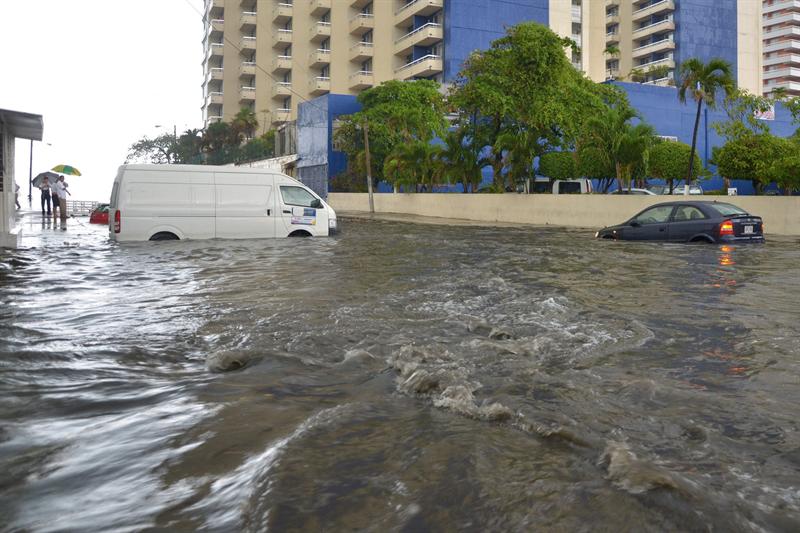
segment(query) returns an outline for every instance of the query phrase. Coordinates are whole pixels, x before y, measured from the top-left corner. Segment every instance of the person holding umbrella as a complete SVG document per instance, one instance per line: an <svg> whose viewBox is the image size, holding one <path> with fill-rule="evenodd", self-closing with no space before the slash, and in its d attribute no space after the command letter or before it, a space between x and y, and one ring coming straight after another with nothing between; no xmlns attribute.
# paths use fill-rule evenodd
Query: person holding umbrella
<svg viewBox="0 0 800 533"><path fill-rule="evenodd" d="M70 194L64 181L64 175L59 175L58 179L54 185L56 186L51 188L54 192L54 196L58 196L58 207L60 211L60 217L62 222L65 222L67 218L66 207L66 196ZM53 213L55 221L56 216L55 207L55 200L54 202Z"/></svg>
<svg viewBox="0 0 800 533"><path fill-rule="evenodd" d="M49 218L51 214L51 196L50 187L51 187L48 176L46 174L41 180L38 186L41 191L41 205L42 215L43 219L46 215ZM46 207L46 213L44 212Z"/></svg>

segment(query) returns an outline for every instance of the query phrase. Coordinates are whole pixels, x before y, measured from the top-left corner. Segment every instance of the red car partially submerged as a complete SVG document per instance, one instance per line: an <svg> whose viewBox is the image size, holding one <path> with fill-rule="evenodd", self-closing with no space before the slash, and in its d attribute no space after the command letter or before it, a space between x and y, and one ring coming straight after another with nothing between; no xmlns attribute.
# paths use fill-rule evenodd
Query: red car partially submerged
<svg viewBox="0 0 800 533"><path fill-rule="evenodd" d="M99 204L91 213L89 222L96 224L103 224L108 225L109 221L109 204Z"/></svg>

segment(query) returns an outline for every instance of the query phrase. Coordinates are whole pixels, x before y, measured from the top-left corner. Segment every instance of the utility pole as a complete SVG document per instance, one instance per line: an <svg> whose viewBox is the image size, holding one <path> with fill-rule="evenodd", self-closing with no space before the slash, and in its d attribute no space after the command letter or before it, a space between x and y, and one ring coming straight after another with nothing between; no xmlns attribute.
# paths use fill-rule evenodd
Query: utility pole
<svg viewBox="0 0 800 533"><path fill-rule="evenodd" d="M29 171L29 195L28 193L29 206L32 206L32 167L33 145L33 139L30 139L30 148Z"/></svg>
<svg viewBox="0 0 800 533"><path fill-rule="evenodd" d="M373 185L371 174L370 154L368 132L368 123L365 118L363 125L365 148L365 156L367 180L369 200L369 210L371 214L374 214Z"/></svg>

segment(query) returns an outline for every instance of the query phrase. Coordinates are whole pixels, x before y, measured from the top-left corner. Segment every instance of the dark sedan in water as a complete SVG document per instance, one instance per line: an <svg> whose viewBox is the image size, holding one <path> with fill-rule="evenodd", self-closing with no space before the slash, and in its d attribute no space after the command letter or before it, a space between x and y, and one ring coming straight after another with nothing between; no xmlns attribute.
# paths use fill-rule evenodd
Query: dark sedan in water
<svg viewBox="0 0 800 533"><path fill-rule="evenodd" d="M730 243L737 242L764 242L762 218L752 215L738 207L729 203L712 201L680 201L656 204L642 211L627 221L618 225L604 228L595 234L597 238L607 239L688 242Z"/></svg>

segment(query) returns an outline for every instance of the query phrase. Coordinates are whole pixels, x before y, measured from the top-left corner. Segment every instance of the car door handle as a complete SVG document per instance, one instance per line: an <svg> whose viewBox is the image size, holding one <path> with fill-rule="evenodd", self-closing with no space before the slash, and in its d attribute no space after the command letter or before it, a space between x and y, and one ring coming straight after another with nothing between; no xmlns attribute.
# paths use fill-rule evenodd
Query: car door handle
<svg viewBox="0 0 800 533"><path fill-rule="evenodd" d="M659 229L660 232L664 232L666 228L662 228L664 227L660 228Z"/></svg>
<svg viewBox="0 0 800 533"><path fill-rule="evenodd" d="M267 216L271 216L271 209L267 209Z"/></svg>
<svg viewBox="0 0 800 533"><path fill-rule="evenodd" d="M282 212L285 214L291 214L291 210L283 210Z"/></svg>

